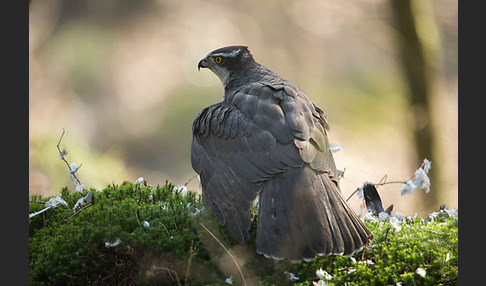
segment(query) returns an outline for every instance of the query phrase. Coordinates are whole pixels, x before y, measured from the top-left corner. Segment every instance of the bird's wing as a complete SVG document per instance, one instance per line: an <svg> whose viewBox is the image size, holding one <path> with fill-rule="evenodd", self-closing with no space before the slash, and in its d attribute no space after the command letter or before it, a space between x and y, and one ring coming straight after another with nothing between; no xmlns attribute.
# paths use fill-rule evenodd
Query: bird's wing
<svg viewBox="0 0 486 286"><path fill-rule="evenodd" d="M309 163L314 170L321 171L326 171L333 179L337 181L337 172L333 158L329 148L329 144L326 131L329 127L324 111L311 102L305 93L294 84L288 81L280 81L276 83L268 82L249 84L233 95L230 95L231 103L238 107L242 112L246 116L253 119L254 123L263 129L268 131L280 142L286 144L292 142L298 150L301 158L305 163Z"/></svg>
<svg viewBox="0 0 486 286"><path fill-rule="evenodd" d="M237 107L227 103L218 103L204 109L195 120L193 126L193 139L191 149L191 160L193 168L200 176L203 198L206 205L210 207L221 224L225 225L232 236L240 242L247 240L250 225L250 207L261 187L261 183L278 173L286 170L291 167L297 167L303 164L295 147L278 142L277 138L268 131L255 124L254 120L245 116ZM284 158L277 154L287 154Z"/></svg>
<svg viewBox="0 0 486 286"><path fill-rule="evenodd" d="M300 167L305 163L310 163L311 167L319 171L327 171L331 176L336 173L325 130L328 124L322 111L312 104L303 93L294 84L271 85L260 83L254 83L245 86L238 91L226 95L228 102L222 102L203 109L193 123L193 138L191 152L191 160L193 168L200 176L205 204L209 206L222 225L226 225L230 233L242 243L247 238L250 225L250 210L252 202L261 189L262 183L291 168Z"/></svg>

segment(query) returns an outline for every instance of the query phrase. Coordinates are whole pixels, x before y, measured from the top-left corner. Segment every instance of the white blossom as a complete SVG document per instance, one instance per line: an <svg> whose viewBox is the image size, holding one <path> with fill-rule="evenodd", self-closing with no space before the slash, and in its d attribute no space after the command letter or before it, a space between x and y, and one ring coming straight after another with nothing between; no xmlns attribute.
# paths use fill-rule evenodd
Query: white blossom
<svg viewBox="0 0 486 286"><path fill-rule="evenodd" d="M416 186L411 179L408 179L402 186L402 187L400 191L402 196L408 194L408 193L412 193L416 188Z"/></svg>
<svg viewBox="0 0 486 286"><path fill-rule="evenodd" d="M62 204L66 206L68 206L68 203L64 200L62 199L61 195L57 195L57 196L52 198L45 203L46 207L56 207L60 204Z"/></svg>
<svg viewBox="0 0 486 286"><path fill-rule="evenodd" d="M420 267L416 269L415 272L418 275L422 277L425 277L426 275L426 270L423 268Z"/></svg>
<svg viewBox="0 0 486 286"><path fill-rule="evenodd" d="M50 199L45 203L45 208L37 212L30 214L29 215L29 219L46 211L51 208L55 208L59 206L61 204L66 206L69 204L64 200L62 199L61 195L57 195L57 196Z"/></svg>
<svg viewBox="0 0 486 286"><path fill-rule="evenodd" d="M396 212L394 216L399 222L403 222L404 218L403 216L400 212Z"/></svg>
<svg viewBox="0 0 486 286"><path fill-rule="evenodd" d="M339 151L343 149L343 147L342 146L330 144L330 151L334 153Z"/></svg>
<svg viewBox="0 0 486 286"><path fill-rule="evenodd" d="M294 275L296 274L286 271L284 271L284 273L289 275L289 279L292 281L296 281L300 279L301 278Z"/></svg>
<svg viewBox="0 0 486 286"><path fill-rule="evenodd" d="M387 213L385 212L381 212L378 214L378 218L381 220L385 220L385 221L389 219L390 217L391 216Z"/></svg>
<svg viewBox="0 0 486 286"><path fill-rule="evenodd" d="M75 180L76 187L75 190L77 192L81 192L83 191L85 186L84 185L84 184L77 183Z"/></svg>
<svg viewBox="0 0 486 286"><path fill-rule="evenodd" d="M225 284L233 285L231 284L233 284L233 280L232 276L229 277L225 279Z"/></svg>
<svg viewBox="0 0 486 286"><path fill-rule="evenodd" d="M399 232L402 228L400 225L400 221L394 216L393 216L388 219L388 220L393 228L395 229L395 232Z"/></svg>
<svg viewBox="0 0 486 286"><path fill-rule="evenodd" d="M374 216L372 212L367 212L363 217L362 219L365 221L377 221L378 219Z"/></svg>
<svg viewBox="0 0 486 286"><path fill-rule="evenodd" d="M134 183L134 184L141 183L145 180L144 179L143 177L139 177Z"/></svg>
<svg viewBox="0 0 486 286"><path fill-rule="evenodd" d="M83 196L82 198L78 199L78 201L76 203L73 208L73 212L77 212L76 211L78 208L83 206L84 204L85 206L85 200Z"/></svg>
<svg viewBox="0 0 486 286"><path fill-rule="evenodd" d="M429 171L431 167L431 163L428 159L424 159L422 166L416 170L414 174L413 179L408 179L402 186L401 190L401 194L402 196L406 194L411 193L417 189L423 189L427 194L430 190L430 179L427 174Z"/></svg>
<svg viewBox="0 0 486 286"><path fill-rule="evenodd" d="M420 168L418 169L417 169L414 175L414 183L417 187L418 188L424 189L426 192L427 194L430 190L430 180L426 172L421 168Z"/></svg>
<svg viewBox="0 0 486 286"><path fill-rule="evenodd" d="M143 226L148 229L150 227L150 223L147 221L143 221Z"/></svg>
<svg viewBox="0 0 486 286"><path fill-rule="evenodd" d="M184 185L180 186L174 187L174 192L179 193L183 195L187 195L187 191L188 191L186 186Z"/></svg>
<svg viewBox="0 0 486 286"><path fill-rule="evenodd" d="M105 242L105 247L108 248L114 247L119 245L121 242L121 240L119 239L117 239L113 242Z"/></svg>
<svg viewBox="0 0 486 286"><path fill-rule="evenodd" d="M59 158L62 160L64 160L65 156L68 154L66 149L64 147L63 149L59 154Z"/></svg>
<svg viewBox="0 0 486 286"><path fill-rule="evenodd" d="M70 164L69 169L71 173L73 173L77 172L78 168L79 170L79 165L78 167L77 163L74 162Z"/></svg>
<svg viewBox="0 0 486 286"><path fill-rule="evenodd" d="M427 159L425 158L423 162L423 167L422 167L425 172L428 173L431 167L431 162Z"/></svg>
<svg viewBox="0 0 486 286"><path fill-rule="evenodd" d="M316 275L317 275L319 279L324 280L322 279L330 280L334 277L321 268L320 268L316 271Z"/></svg>

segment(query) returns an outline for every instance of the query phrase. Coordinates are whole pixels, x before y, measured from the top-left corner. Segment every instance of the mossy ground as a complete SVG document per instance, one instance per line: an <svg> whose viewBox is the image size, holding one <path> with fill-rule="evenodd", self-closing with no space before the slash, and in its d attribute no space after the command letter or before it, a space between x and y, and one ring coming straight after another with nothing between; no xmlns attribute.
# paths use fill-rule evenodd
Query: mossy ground
<svg viewBox="0 0 486 286"><path fill-rule="evenodd" d="M236 267L238 262L247 285L311 285L319 280L315 271L321 268L331 275L333 279L320 281L332 285L395 285L400 282L404 285L457 285L458 255L458 217L429 222L417 219L402 226L398 233L387 221L365 222L376 237L367 248L351 257L323 256L312 261L293 264L287 261L276 263L255 253L255 218L254 214L249 242L244 245L237 244L228 237L226 232L211 216L198 211L203 207L202 198L193 192L182 193L169 183L163 186L127 183L120 185L111 185L100 191L92 190L92 201L74 216L73 206L90 190L85 190L83 194L70 192L67 188L62 189L61 196L69 205L51 209L29 220L29 279L31 285L225 285L226 278L232 277L234 286L243 284L240 273ZM29 213L41 210L48 198L33 196L29 205ZM424 278L415 272L419 267L427 270ZM105 245L118 240L119 244L112 247ZM291 273L300 279L290 280ZM230 250L231 256L222 246Z"/></svg>

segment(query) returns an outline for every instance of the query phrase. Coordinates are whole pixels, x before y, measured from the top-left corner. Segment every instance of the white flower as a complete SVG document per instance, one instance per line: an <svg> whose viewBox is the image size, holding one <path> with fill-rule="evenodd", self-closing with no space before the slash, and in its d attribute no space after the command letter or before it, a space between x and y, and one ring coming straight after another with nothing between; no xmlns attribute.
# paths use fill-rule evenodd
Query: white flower
<svg viewBox="0 0 486 286"><path fill-rule="evenodd" d="M77 207L81 207L85 204L85 200L83 196L82 198L78 199L78 201L76 203L73 208L73 212L77 212L75 211L79 208Z"/></svg>
<svg viewBox="0 0 486 286"><path fill-rule="evenodd" d="M362 219L365 221L374 221L378 220L373 214L372 212L367 212L363 217Z"/></svg>
<svg viewBox="0 0 486 286"><path fill-rule="evenodd" d="M403 222L404 218L403 216L400 212L396 212L394 216L399 222Z"/></svg>
<svg viewBox="0 0 486 286"><path fill-rule="evenodd" d="M134 184L141 183L145 180L144 179L143 177L139 177L134 183Z"/></svg>
<svg viewBox="0 0 486 286"><path fill-rule="evenodd" d="M84 196L85 202L89 203L90 202L92 197L92 193L90 189L89 191L85 197Z"/></svg>
<svg viewBox="0 0 486 286"><path fill-rule="evenodd" d="M395 217L393 216L388 219L392 227L394 228L396 233L400 231L403 228L400 225L400 221Z"/></svg>
<svg viewBox="0 0 486 286"><path fill-rule="evenodd" d="M389 220L387 219L391 216L387 213L385 212L381 212L378 214L378 218L381 220L386 220L384 221Z"/></svg>
<svg viewBox="0 0 486 286"><path fill-rule="evenodd" d="M202 209L197 208L196 207L194 212L190 212L187 214L191 217L196 216L200 213Z"/></svg>
<svg viewBox="0 0 486 286"><path fill-rule="evenodd" d="M330 144L330 151L333 153L337 152L343 149L343 147L342 146Z"/></svg>
<svg viewBox="0 0 486 286"><path fill-rule="evenodd" d="M421 168L420 168L418 169L417 169L414 175L414 183L417 187L418 188L424 189L426 192L427 194L430 190L430 180L425 171Z"/></svg>
<svg viewBox="0 0 486 286"><path fill-rule="evenodd" d="M324 280L322 279L330 280L334 277L321 268L318 268L320 269L316 271L316 275L317 275L319 279Z"/></svg>
<svg viewBox="0 0 486 286"><path fill-rule="evenodd" d="M426 275L426 270L423 268L420 267L416 269L415 272L418 275L422 277L425 277Z"/></svg>
<svg viewBox="0 0 486 286"><path fill-rule="evenodd" d="M48 201L45 203L46 207L57 207L60 203L66 206L69 204L66 201L61 198L61 195L57 195L57 196L52 198Z"/></svg>
<svg viewBox="0 0 486 286"><path fill-rule="evenodd" d="M179 193L183 195L187 195L187 191L188 191L186 186L184 185L182 186L180 186L174 187L174 192Z"/></svg>
<svg viewBox="0 0 486 286"><path fill-rule="evenodd" d="M53 208L57 207L61 204L66 205L67 207L68 203L61 198L61 195L57 195L57 196L52 198L48 201L45 204L46 207L43 209L37 212L29 214L29 219L46 211L51 208Z"/></svg>
<svg viewBox="0 0 486 286"><path fill-rule="evenodd" d="M425 172L428 173L431 167L431 162L427 159L425 158L423 162L423 167L422 167Z"/></svg>
<svg viewBox="0 0 486 286"><path fill-rule="evenodd" d="M233 281L232 276L229 277L225 279L225 284L227 284L232 285L233 283Z"/></svg>
<svg viewBox="0 0 486 286"><path fill-rule="evenodd" d="M430 179L427 174L429 171L431 167L431 163L428 159L424 159L422 166L416 170L414 174L413 179L408 179L402 187L401 190L401 194L402 196L406 194L411 193L416 189L423 189L427 194L430 190Z"/></svg>
<svg viewBox="0 0 486 286"><path fill-rule="evenodd" d="M375 263L371 260L367 259L368 260L358 261L358 264L361 264L372 265Z"/></svg>
<svg viewBox="0 0 486 286"><path fill-rule="evenodd" d="M68 154L66 149L64 147L63 149L59 154L59 158L63 160L66 155Z"/></svg>
<svg viewBox="0 0 486 286"><path fill-rule="evenodd" d="M284 273L289 275L289 279L292 281L296 281L300 279L300 277L294 276L296 275L292 273L287 271L284 271Z"/></svg>
<svg viewBox="0 0 486 286"><path fill-rule="evenodd" d="M148 229L150 227L150 223L147 221L143 221L143 226Z"/></svg>
<svg viewBox="0 0 486 286"><path fill-rule="evenodd" d="M75 182L76 186L75 191L77 192L81 192L83 191L85 186L84 185L84 184L77 183L76 179Z"/></svg>
<svg viewBox="0 0 486 286"><path fill-rule="evenodd" d="M122 242L120 241L122 240L118 239L116 240L112 243L113 242L105 242L105 247L108 248L114 247L119 245Z"/></svg>
<svg viewBox="0 0 486 286"><path fill-rule="evenodd" d="M400 191L402 196L406 194L411 193L415 190L417 186L415 185L411 179L408 179L402 186L402 187Z"/></svg>
<svg viewBox="0 0 486 286"><path fill-rule="evenodd" d="M79 170L79 165L78 167L77 163L74 162L70 164L69 168L71 173L73 173L77 172L78 168Z"/></svg>
<svg viewBox="0 0 486 286"><path fill-rule="evenodd" d="M320 280L321 279L325 276L324 275L325 271L321 268L323 267L319 268L316 272L316 274Z"/></svg>

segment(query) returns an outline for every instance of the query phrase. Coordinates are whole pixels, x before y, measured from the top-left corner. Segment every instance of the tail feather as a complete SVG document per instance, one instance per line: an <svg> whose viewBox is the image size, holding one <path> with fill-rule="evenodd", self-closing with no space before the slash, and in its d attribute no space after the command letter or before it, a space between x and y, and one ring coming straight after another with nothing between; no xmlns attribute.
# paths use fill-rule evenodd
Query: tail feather
<svg viewBox="0 0 486 286"><path fill-rule="evenodd" d="M306 165L302 168L291 169L275 177L264 184L260 197L260 201L257 234L257 252L276 259L286 258L291 261L312 260L318 255L349 255L365 246L371 236L371 233L343 198L335 183L324 173L317 173Z"/></svg>

